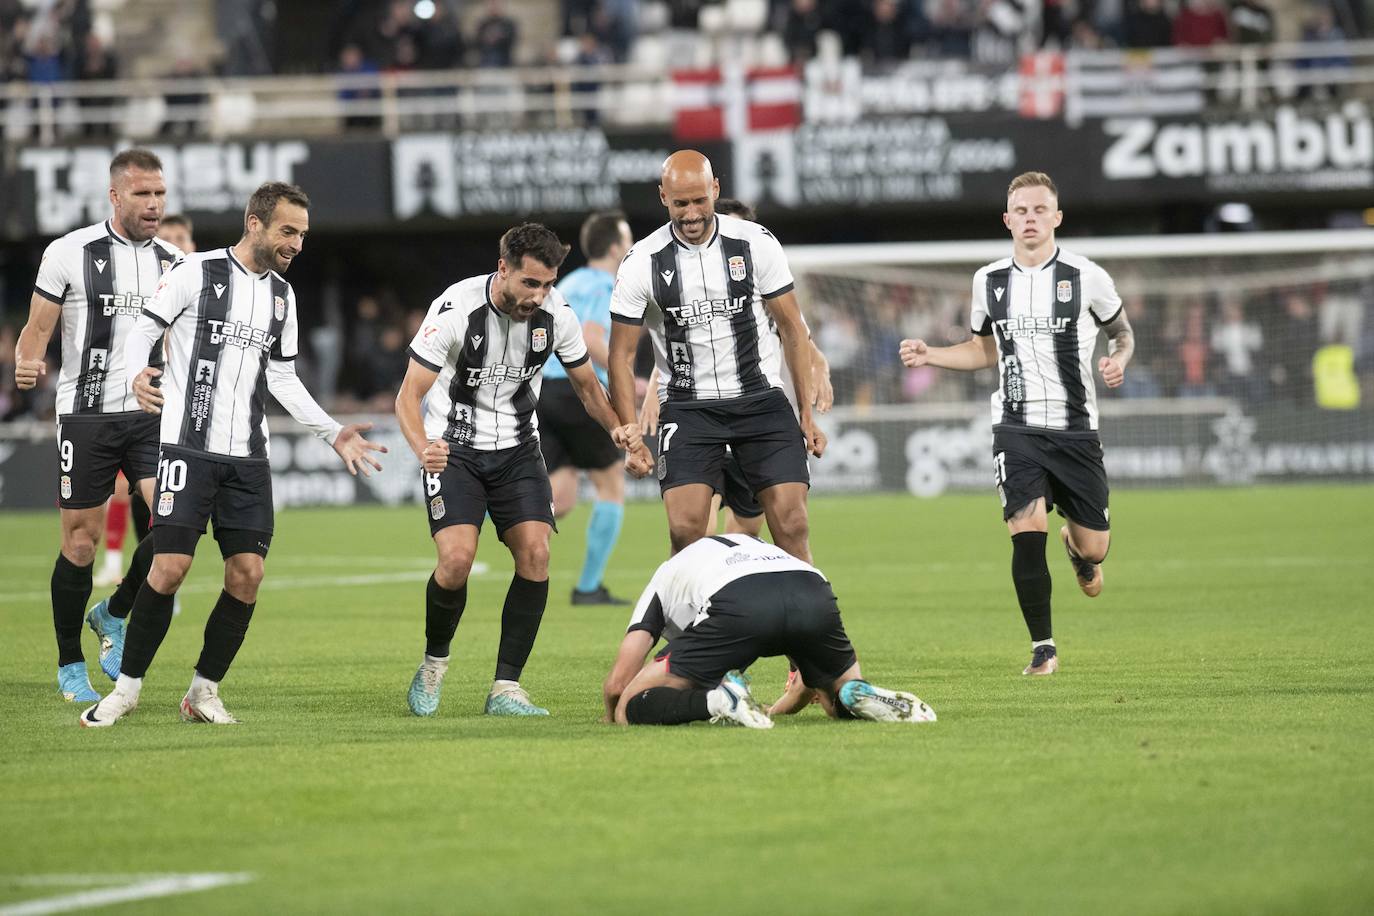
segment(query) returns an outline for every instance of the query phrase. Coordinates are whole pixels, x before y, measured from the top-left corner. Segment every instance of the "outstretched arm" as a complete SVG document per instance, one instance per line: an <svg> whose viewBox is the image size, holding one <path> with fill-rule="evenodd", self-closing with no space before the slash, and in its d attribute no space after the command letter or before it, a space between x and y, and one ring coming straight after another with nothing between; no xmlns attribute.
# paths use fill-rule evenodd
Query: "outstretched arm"
<svg viewBox="0 0 1374 916"><path fill-rule="evenodd" d="M360 434L373 426L369 423L344 426L333 419L315 400L298 377L292 360L269 360L266 368L268 389L276 400L301 424L312 430L316 436L331 444L350 472L355 475L360 471L366 476L370 476L369 466L379 471L383 468L368 452L386 453L386 447L368 441Z"/></svg>
<svg viewBox="0 0 1374 916"><path fill-rule="evenodd" d="M1123 307L1111 321L1102 326L1109 339L1109 355L1100 359L1098 367L1106 385L1111 388L1121 385L1124 380L1124 371L1133 355L1135 343L1134 333Z"/></svg>
<svg viewBox="0 0 1374 916"><path fill-rule="evenodd" d="M648 631L636 629L627 633L622 642L612 667L603 684L603 699L606 711L605 722L614 722L616 710L624 690L643 666L656 641Z"/></svg>
<svg viewBox="0 0 1374 916"><path fill-rule="evenodd" d="M927 365L943 368L971 371L994 366L997 361L997 348L993 335L976 335L970 340L948 347L931 347L922 339L907 339L902 341L899 350L899 355L903 364L909 368Z"/></svg>

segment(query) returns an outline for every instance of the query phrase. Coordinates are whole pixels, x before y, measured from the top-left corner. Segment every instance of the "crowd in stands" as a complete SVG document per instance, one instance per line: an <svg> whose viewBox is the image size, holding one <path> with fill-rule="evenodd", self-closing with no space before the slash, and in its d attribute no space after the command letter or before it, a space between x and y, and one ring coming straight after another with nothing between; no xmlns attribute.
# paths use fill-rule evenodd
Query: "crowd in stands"
<svg viewBox="0 0 1374 916"><path fill-rule="evenodd" d="M79 80L113 79L118 73L118 63L106 38L95 31L89 0L57 0L53 3L34 6L15 0L0 0L0 82L26 82L42 84Z"/></svg>

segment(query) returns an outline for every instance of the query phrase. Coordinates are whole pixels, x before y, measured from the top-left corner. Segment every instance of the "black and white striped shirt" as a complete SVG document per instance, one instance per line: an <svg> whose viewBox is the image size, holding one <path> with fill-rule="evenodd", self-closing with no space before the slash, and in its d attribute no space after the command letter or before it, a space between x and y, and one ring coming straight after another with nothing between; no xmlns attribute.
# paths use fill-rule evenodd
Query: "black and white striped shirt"
<svg viewBox="0 0 1374 916"><path fill-rule="evenodd" d="M538 438L536 408L542 382L542 367L550 355L556 353L564 368L575 368L589 359L579 319L557 289L550 290L541 307L526 321L515 321L499 311L491 301L491 286L496 274L472 277L450 286L431 306L408 351L413 360L440 374L424 401L426 436L477 450L488 451L509 448Z"/></svg>
<svg viewBox="0 0 1374 916"><path fill-rule="evenodd" d="M137 412L138 408L125 373L124 341L161 279L182 254L176 247L157 239L134 243L117 234L109 220L73 231L49 244L44 254L35 283L35 293L61 306L62 363L58 381L56 406L58 417L91 416Z"/></svg>
<svg viewBox="0 0 1374 916"><path fill-rule="evenodd" d="M660 379L659 401L685 402L729 399L765 393L772 388L781 388L781 344L762 303L793 290L793 278L778 240L760 224L717 214L714 233L704 245L692 246L678 238L670 222L637 244L620 265L611 304L612 320L649 327Z"/></svg>
<svg viewBox="0 0 1374 916"><path fill-rule="evenodd" d="M128 359L136 360L138 351L165 328L167 356L163 380L162 445L204 453L219 458L266 461L269 455L265 400L269 391L295 418L331 443L341 428L311 397L295 373L298 333L295 295L289 283L274 271L252 273L226 248L186 256L164 277L130 339Z"/></svg>
<svg viewBox="0 0 1374 916"><path fill-rule="evenodd" d="M1100 266L1085 258L1059 248L1046 263L1029 270L1006 258L980 268L973 276L971 330L980 336L994 335L998 348L999 387L991 397L993 425L1094 436L1099 426L1092 358L1100 326L1113 320L1123 307L1111 278Z"/></svg>

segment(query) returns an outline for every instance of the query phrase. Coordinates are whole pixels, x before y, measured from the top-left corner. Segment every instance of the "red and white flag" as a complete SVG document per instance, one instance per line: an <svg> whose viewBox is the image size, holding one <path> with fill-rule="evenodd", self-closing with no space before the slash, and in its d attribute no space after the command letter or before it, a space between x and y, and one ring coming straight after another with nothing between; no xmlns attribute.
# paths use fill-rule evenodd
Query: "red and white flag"
<svg viewBox="0 0 1374 916"><path fill-rule="evenodd" d="M719 140L751 132L792 128L802 123L802 84L800 71L794 67L758 68L746 71L741 68L728 67L674 71L675 137L680 140Z"/></svg>

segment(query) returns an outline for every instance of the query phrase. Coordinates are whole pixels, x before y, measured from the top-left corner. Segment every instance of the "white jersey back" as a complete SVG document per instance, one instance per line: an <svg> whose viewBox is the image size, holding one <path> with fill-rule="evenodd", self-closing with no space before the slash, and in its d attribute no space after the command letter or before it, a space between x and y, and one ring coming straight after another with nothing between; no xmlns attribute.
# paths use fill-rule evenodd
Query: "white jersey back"
<svg viewBox="0 0 1374 916"><path fill-rule="evenodd" d="M295 296L290 284L274 271L251 274L227 248L188 255L167 274L144 312L167 328L167 363L163 381L162 444L233 458L267 460L268 438L265 409L267 360L290 361L297 356L298 329Z"/></svg>
<svg viewBox="0 0 1374 916"><path fill-rule="evenodd" d="M635 607L627 631L644 630L656 638L673 639L697 621L709 616L711 597L722 588L738 579L757 574L790 571L807 571L825 578L819 570L774 545L748 535L728 534L707 536L693 543L659 566Z"/></svg>
<svg viewBox="0 0 1374 916"><path fill-rule="evenodd" d="M1061 249L1041 266L1029 270L1006 258L980 268L973 277L971 327L975 335L994 335L999 350L999 387L991 397L993 425L1091 435L1099 428L1092 357L1100 325L1113 321L1122 306L1110 276L1091 260Z"/></svg>
<svg viewBox="0 0 1374 916"><path fill-rule="evenodd" d="M72 232L48 244L35 283L35 293L61 306L62 363L57 387L56 408L58 416L114 414L139 411L124 371L124 340L164 275L182 254L176 247L157 239L136 243L117 235L108 220Z"/></svg>
<svg viewBox="0 0 1374 916"><path fill-rule="evenodd" d="M537 438L538 420L535 410L542 382L542 367L550 355L555 352L565 369L577 367L589 359L578 317L556 289L550 290L541 307L526 321L512 320L495 307L490 297L495 274L471 277L453 285L434 301L408 351L411 358L440 375L424 400L426 436L478 450L487 451L509 448Z"/></svg>
<svg viewBox="0 0 1374 916"><path fill-rule="evenodd" d="M679 239L670 222L637 244L620 264L611 304L612 320L649 327L660 379L659 401L700 401L728 399L764 393L780 385L780 343L762 303L793 290L794 282L780 243L766 228L754 222L717 214L714 233L705 244L695 247Z"/></svg>

